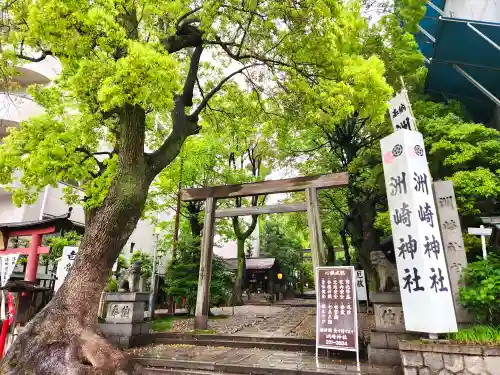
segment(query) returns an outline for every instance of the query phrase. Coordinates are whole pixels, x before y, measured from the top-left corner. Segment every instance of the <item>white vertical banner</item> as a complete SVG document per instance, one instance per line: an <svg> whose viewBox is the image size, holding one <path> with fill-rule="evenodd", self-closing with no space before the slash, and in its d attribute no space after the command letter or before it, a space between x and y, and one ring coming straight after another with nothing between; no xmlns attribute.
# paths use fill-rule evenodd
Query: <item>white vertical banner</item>
<svg viewBox="0 0 500 375"><path fill-rule="evenodd" d="M406 329L410 331L423 332L434 334L458 331L452 294L434 199L431 178L427 162L422 135L418 132L402 129L381 140L382 155L390 218Z"/></svg>
<svg viewBox="0 0 500 375"><path fill-rule="evenodd" d="M358 299L358 301L367 301L367 290L365 274L364 270L356 270L356 292Z"/></svg>
<svg viewBox="0 0 500 375"><path fill-rule="evenodd" d="M5 287L13 272L20 254L11 254L7 255L0 255L0 264L1 268L0 275L0 281L1 287ZM6 320L6 314L5 303L6 305L5 294L3 290L1 292L1 305L0 314L1 320Z"/></svg>
<svg viewBox="0 0 500 375"><path fill-rule="evenodd" d="M63 248L62 256L58 263L56 275L56 280L54 286L54 293L56 293L61 286L74 263L78 251L78 247L73 247L67 246Z"/></svg>
<svg viewBox="0 0 500 375"><path fill-rule="evenodd" d="M399 93L392 99L388 102L391 121L393 125L395 132L401 129L412 130L416 130L416 122L411 109L411 105L405 89Z"/></svg>

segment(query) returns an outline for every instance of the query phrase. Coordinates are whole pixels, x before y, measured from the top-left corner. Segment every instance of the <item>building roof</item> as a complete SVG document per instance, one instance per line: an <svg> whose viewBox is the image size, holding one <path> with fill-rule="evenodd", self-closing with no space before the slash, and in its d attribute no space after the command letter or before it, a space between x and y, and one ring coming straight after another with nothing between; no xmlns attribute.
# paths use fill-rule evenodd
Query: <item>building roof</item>
<svg viewBox="0 0 500 375"><path fill-rule="evenodd" d="M51 226L57 226L62 225L69 224L73 226L82 226L82 224L72 221L69 218L71 214L71 210L66 214L38 220L21 222L3 223L0 224L0 231L5 232L9 232L17 230L36 229L41 228L45 228Z"/></svg>
<svg viewBox="0 0 500 375"><path fill-rule="evenodd" d="M275 258L246 258L246 270L267 270L272 268L276 262ZM237 258L232 258L230 259L224 259L228 266L232 270L237 270Z"/></svg>

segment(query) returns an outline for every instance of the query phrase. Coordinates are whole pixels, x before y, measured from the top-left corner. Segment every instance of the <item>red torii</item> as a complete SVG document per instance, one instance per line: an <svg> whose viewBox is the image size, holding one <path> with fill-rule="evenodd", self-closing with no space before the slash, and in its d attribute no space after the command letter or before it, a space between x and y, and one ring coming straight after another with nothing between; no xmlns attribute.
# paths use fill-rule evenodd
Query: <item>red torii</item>
<svg viewBox="0 0 500 375"><path fill-rule="evenodd" d="M41 246L43 235L48 234L55 233L57 227L63 224L68 224L71 211L67 214L47 219L35 221L27 222L0 224L0 255L17 254L28 255L25 277L25 281L36 282L39 255L44 254L48 254L50 250L49 247ZM10 238L20 236L31 236L31 239L29 248L7 248L8 244Z"/></svg>

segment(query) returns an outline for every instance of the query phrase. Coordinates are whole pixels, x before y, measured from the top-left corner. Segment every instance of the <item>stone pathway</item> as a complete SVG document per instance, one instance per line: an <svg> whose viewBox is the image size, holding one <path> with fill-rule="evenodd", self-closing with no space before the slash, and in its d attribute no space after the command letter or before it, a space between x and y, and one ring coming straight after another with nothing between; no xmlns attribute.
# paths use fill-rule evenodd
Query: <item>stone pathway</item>
<svg viewBox="0 0 500 375"><path fill-rule="evenodd" d="M287 336L307 317L315 314L315 308L309 307L287 307L282 312L275 314L264 320L250 327L246 327L236 332L239 336L250 336L273 337L282 337Z"/></svg>
<svg viewBox="0 0 500 375"><path fill-rule="evenodd" d="M218 334L232 334L243 330L260 324L266 320L274 316L278 316L285 311L285 307L267 306L258 306L246 305L234 307L234 316L232 307L214 308L211 310L214 315L228 316L224 319L209 319L208 324L208 329ZM174 320L171 332L188 332L193 330L194 324L194 318Z"/></svg>
<svg viewBox="0 0 500 375"><path fill-rule="evenodd" d="M286 352L273 350L253 349L243 349L219 347L203 347L184 345L156 345L156 346L134 349L127 352L135 358L149 358L158 360L163 359L169 361L181 361L195 363L212 364L216 369L230 366L307 371L312 371L323 374L340 374L358 373L353 353L340 353L341 358L331 359L316 359L314 354L298 352ZM401 373L397 368L387 367L375 367L362 362L360 369L362 374L379 375L395 375Z"/></svg>

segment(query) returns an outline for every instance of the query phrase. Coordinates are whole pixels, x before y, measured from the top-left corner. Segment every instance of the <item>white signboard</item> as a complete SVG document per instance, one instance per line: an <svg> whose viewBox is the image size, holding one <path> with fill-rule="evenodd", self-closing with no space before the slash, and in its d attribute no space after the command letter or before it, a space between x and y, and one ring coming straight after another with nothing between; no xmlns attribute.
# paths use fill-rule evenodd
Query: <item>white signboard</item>
<svg viewBox="0 0 500 375"><path fill-rule="evenodd" d="M54 292L57 292L61 286L74 263L78 251L78 247L73 247L67 246L63 248L62 256L58 263L55 283L54 288Z"/></svg>
<svg viewBox="0 0 500 375"><path fill-rule="evenodd" d="M416 132L402 129L381 140L383 164L396 260L406 329L410 331L423 332L434 334L458 331L448 273L431 183L431 178L427 162L422 134Z"/></svg>
<svg viewBox="0 0 500 375"><path fill-rule="evenodd" d="M459 290L461 277L463 268L467 266L467 260L461 228L460 219L458 212L453 185L453 181L436 181L433 185L440 226L446 257L451 289L455 303L455 310L458 323L469 323L473 322L471 314L464 308L460 305Z"/></svg>
<svg viewBox="0 0 500 375"><path fill-rule="evenodd" d="M492 228L475 228L471 227L469 228L468 229L468 233L472 235L485 236L490 236L492 233Z"/></svg>
<svg viewBox="0 0 500 375"><path fill-rule="evenodd" d="M356 273L356 292L358 299L358 301L366 301L367 299L367 290L366 283L365 274L364 270L357 270Z"/></svg>
<svg viewBox="0 0 500 375"><path fill-rule="evenodd" d="M0 283L3 288L7 283L11 276L13 272L20 254L10 254L8 255L4 255L0 256L1 262L1 270Z"/></svg>
<svg viewBox="0 0 500 375"><path fill-rule="evenodd" d="M411 105L409 100L407 94L406 90L399 93L392 99L388 102L390 115L393 126L395 131L402 129L412 130L416 130L416 123L411 110Z"/></svg>

